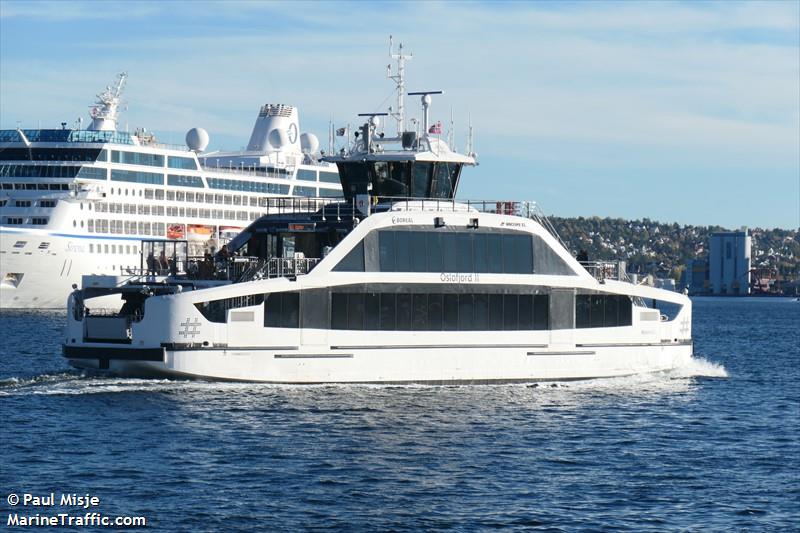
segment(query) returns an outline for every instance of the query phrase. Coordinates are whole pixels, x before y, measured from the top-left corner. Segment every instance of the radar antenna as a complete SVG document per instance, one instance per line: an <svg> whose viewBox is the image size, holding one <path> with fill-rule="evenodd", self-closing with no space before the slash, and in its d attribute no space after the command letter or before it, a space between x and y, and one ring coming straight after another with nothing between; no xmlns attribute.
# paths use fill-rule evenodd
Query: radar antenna
<svg viewBox="0 0 800 533"><path fill-rule="evenodd" d="M122 72L118 74L113 86L107 86L104 91L98 94L96 102L91 108L92 123L89 128L90 130L107 131L116 131L116 125L118 108L121 102L121 96L126 82L127 76L127 72Z"/></svg>
<svg viewBox="0 0 800 533"><path fill-rule="evenodd" d="M393 51L393 39L391 34L389 38L390 50L390 57L397 60L397 70L396 74L392 75L392 64L387 65L387 78L396 82L397 100L397 110L390 115L397 121L397 134L399 139L405 130L404 104L405 86L405 61L413 59L413 54L403 55L403 44L400 43L396 53Z"/></svg>

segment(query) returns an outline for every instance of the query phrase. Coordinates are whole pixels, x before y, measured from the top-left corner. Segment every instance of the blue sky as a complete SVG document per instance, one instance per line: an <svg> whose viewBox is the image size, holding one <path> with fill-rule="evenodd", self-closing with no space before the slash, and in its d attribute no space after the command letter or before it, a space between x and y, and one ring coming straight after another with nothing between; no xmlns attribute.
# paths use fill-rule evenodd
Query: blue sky
<svg viewBox="0 0 800 533"><path fill-rule="evenodd" d="M433 117L446 123L453 109L457 146L463 149L468 115L472 117L480 165L463 173L461 198L537 200L546 213L562 216L647 217L665 222L794 228L800 227L800 1L727 2L468 2L310 2L306 3L169 1L153 2L25 2L0 0L0 128L51 126L86 115L95 94L123 69L130 75L122 124L148 127L166 142L180 143L189 127L202 126L211 133L212 147L237 149L246 144L258 107L267 102L298 106L302 129L318 134L324 146L329 118L339 125L355 121L355 113L381 111L394 88L385 77L390 33L414 55L407 70L408 90L442 89L446 93L434 101ZM418 113L416 100L407 99L409 110Z"/></svg>

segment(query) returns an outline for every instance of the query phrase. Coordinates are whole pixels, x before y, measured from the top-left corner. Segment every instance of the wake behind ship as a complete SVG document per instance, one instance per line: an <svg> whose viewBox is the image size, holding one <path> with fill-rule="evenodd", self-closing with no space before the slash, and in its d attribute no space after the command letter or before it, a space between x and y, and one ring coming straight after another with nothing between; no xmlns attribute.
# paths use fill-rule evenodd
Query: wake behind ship
<svg viewBox="0 0 800 533"><path fill-rule="evenodd" d="M187 239L194 254L213 253L252 221L276 209L283 211L322 203L342 195L335 164L320 162L319 140L311 133L300 133L298 111L294 106L267 104L260 108L246 150L234 152L206 152L208 133L195 127L186 134L187 146L173 146L157 142L154 135L141 128L131 133L117 129L117 116L127 76L124 72L98 96L90 111L91 121L87 129L81 129L81 118L71 130L64 122L59 129L22 129L0 130L0 308L63 308L73 284L79 284L85 274L123 275L140 264L141 239Z"/></svg>

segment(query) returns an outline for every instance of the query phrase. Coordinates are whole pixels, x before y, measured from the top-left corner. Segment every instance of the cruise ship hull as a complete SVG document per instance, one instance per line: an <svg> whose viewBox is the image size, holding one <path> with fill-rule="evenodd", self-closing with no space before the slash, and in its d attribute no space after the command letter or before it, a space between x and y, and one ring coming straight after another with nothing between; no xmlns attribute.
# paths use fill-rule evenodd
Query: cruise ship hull
<svg viewBox="0 0 800 533"><path fill-rule="evenodd" d="M90 253L86 239L76 235L59 235L41 230L21 230L0 227L0 309L64 309L73 284L80 285L82 275L121 272L126 268L138 268L140 261L139 253L121 253L112 255L103 253ZM138 245L139 239L106 238L101 240L122 250L127 246L129 250ZM101 238L95 237L92 242L100 242Z"/></svg>

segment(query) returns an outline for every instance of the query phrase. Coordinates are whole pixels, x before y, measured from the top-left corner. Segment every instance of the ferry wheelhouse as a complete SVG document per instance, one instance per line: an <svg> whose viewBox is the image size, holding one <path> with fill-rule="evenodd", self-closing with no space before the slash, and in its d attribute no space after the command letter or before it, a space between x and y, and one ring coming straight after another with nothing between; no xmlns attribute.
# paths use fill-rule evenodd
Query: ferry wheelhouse
<svg viewBox="0 0 800 533"><path fill-rule="evenodd" d="M209 134L197 127L187 133L187 147L157 143L153 135L141 129L132 133L117 130L117 113L126 75L120 74L115 84L97 96L88 129L69 129L65 122L60 129L16 129L0 131L0 308L63 308L72 285L80 282L82 274L119 275L140 265L140 239L187 239L193 253L214 252L251 222L269 212L320 205L342 195L335 164L320 162L319 142L313 134L299 133L298 110L292 106L267 104L260 109L246 150L234 152L205 152Z"/></svg>
<svg viewBox="0 0 800 533"><path fill-rule="evenodd" d="M424 93L422 132L403 131L400 118L397 137L389 137L379 131L380 119L369 115L350 149L326 159L338 166L345 200L307 211L267 215L255 221L228 244L232 256L216 256L213 274L202 277L185 254L172 251L173 265L189 264L183 275L163 276L151 269L133 280L89 275L71 297L63 353L73 366L126 375L166 376L282 383L480 383L599 378L667 370L684 364L692 357L691 301L682 295L628 282L618 265L578 263L533 204L513 202L473 202L454 199L462 168L476 164L473 154L456 154L427 121L432 93ZM107 312L92 302L112 294L121 297L122 306Z"/></svg>

